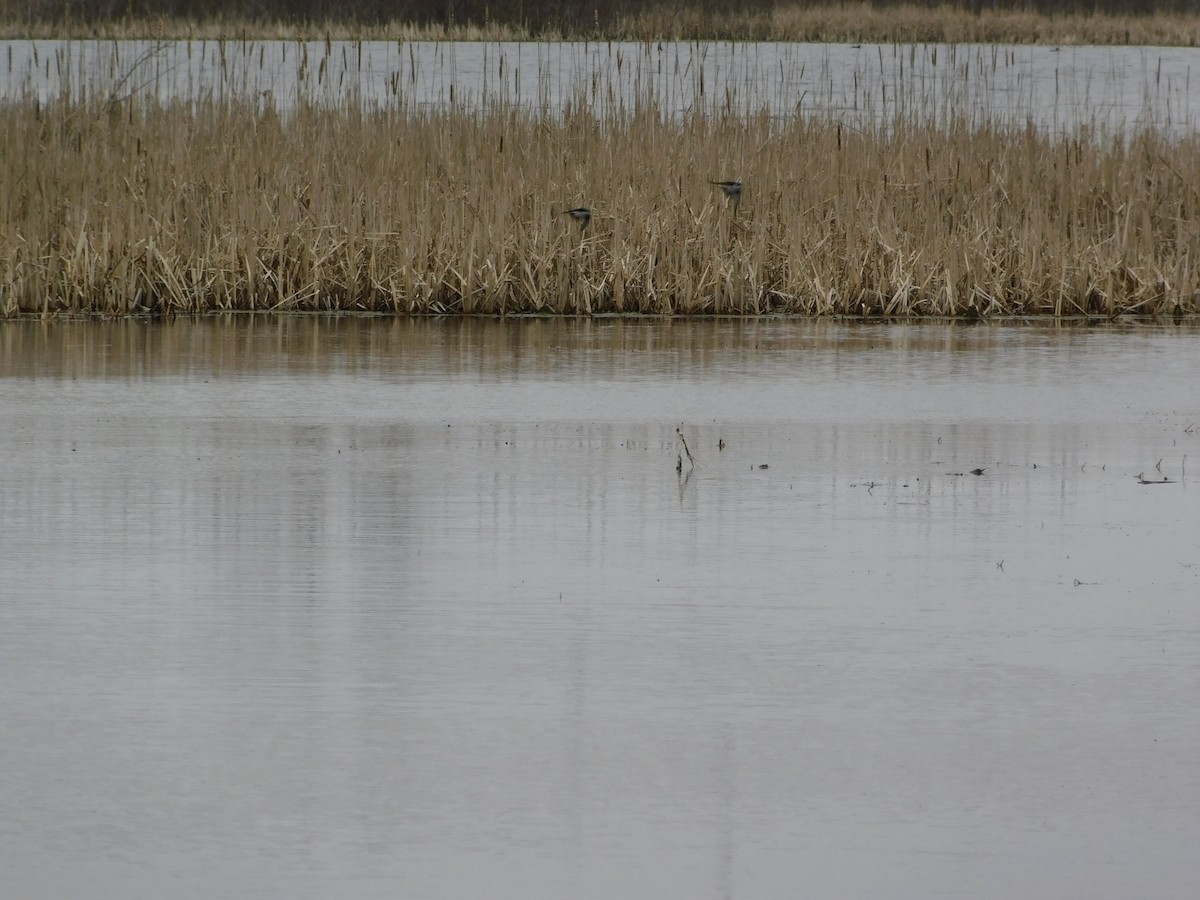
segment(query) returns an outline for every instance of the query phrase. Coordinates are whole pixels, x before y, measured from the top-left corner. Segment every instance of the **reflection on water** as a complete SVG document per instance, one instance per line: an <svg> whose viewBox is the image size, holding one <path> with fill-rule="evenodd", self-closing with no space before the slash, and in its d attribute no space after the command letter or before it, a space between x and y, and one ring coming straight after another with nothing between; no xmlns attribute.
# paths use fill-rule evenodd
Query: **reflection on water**
<svg viewBox="0 0 1200 900"><path fill-rule="evenodd" d="M1194 382L1200 332L1192 328L1065 328L728 321L459 321L241 317L176 323L3 323L0 327L0 540L5 551L0 590L0 785L5 894L22 897L601 897L983 896L1192 897L1200 884L1192 859L1200 831L1197 684L1200 509L1192 492L1200 413ZM682 425L698 465L677 474L675 426Z"/></svg>

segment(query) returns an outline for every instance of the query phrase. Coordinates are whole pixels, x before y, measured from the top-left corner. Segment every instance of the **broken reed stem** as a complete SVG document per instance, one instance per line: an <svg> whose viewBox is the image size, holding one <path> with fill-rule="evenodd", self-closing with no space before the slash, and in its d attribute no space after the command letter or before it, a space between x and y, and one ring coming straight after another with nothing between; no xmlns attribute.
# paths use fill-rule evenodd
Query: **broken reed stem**
<svg viewBox="0 0 1200 900"><path fill-rule="evenodd" d="M548 117L522 109L407 114L303 107L286 115L254 104L28 103L0 106L0 314L177 314L227 310L358 310L405 314L638 313L664 315L1047 316L1179 315L1200 312L1200 138L1173 139L1151 129L1122 140L1084 131L1067 137L973 126L962 120L943 127L900 119L860 132L827 120L695 115L673 120L655 109ZM747 186L736 222L712 181L735 175ZM586 232L561 212L582 203L595 211Z"/></svg>
<svg viewBox="0 0 1200 900"><path fill-rule="evenodd" d="M682 451L678 459L677 469L682 470L682 461L685 455L691 467L695 467L696 461L689 449L683 432L681 427L677 427L676 430L678 441Z"/></svg>

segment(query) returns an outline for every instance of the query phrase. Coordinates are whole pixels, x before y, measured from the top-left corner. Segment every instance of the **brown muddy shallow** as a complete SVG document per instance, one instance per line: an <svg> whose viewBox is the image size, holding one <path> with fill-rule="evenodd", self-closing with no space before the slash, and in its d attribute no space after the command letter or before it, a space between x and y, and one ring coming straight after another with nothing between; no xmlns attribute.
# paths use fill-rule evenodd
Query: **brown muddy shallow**
<svg viewBox="0 0 1200 900"><path fill-rule="evenodd" d="M1200 509L1189 472L1200 464L1199 329L650 321L414 321L245 317L172 324L0 322L0 539L1 892L14 897L564 898L983 897L1194 898L1200 783ZM697 461L676 472L679 425Z"/></svg>

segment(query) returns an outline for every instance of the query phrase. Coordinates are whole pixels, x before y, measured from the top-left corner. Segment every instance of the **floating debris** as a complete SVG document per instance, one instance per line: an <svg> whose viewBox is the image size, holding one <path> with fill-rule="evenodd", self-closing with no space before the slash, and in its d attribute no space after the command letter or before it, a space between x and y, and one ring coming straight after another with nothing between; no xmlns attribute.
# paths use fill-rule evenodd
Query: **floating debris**
<svg viewBox="0 0 1200 900"><path fill-rule="evenodd" d="M676 431L678 443L681 449L678 454L677 461L677 472L682 472L682 466L684 455L693 469L697 463L689 449L681 427L677 427Z"/></svg>
<svg viewBox="0 0 1200 900"><path fill-rule="evenodd" d="M1171 484L1176 483L1175 481L1164 476L1159 479L1147 479L1144 475L1144 473L1139 473L1137 477L1140 484L1144 485Z"/></svg>

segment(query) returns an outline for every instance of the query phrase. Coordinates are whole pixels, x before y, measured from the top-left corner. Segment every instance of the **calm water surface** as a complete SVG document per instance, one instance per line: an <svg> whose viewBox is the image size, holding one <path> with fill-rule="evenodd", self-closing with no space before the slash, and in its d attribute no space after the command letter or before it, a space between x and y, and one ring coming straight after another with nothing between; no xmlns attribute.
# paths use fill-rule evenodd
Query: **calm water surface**
<svg viewBox="0 0 1200 900"><path fill-rule="evenodd" d="M243 318L167 324L0 323L0 722L0 894L24 898L628 898L961 897L1194 898L1200 890L1194 850L1200 837L1200 509L1191 472L1200 466L1200 329L612 321L460 322ZM697 461L677 472L679 425Z"/></svg>
<svg viewBox="0 0 1200 900"><path fill-rule="evenodd" d="M724 115L812 116L866 128L908 121L1024 129L1030 125L1051 133L1074 133L1083 127L1119 135L1150 127L1178 136L1191 135L1200 124L1200 89L1190 85L1200 74L1200 48L1001 45L751 43L743 42L529 42L53 41L0 41L0 102L25 97L152 97L164 102L260 102L285 111L300 103L416 112L454 108L469 112L518 106L558 116L567 108L603 114L651 105L669 116L697 112Z"/></svg>

